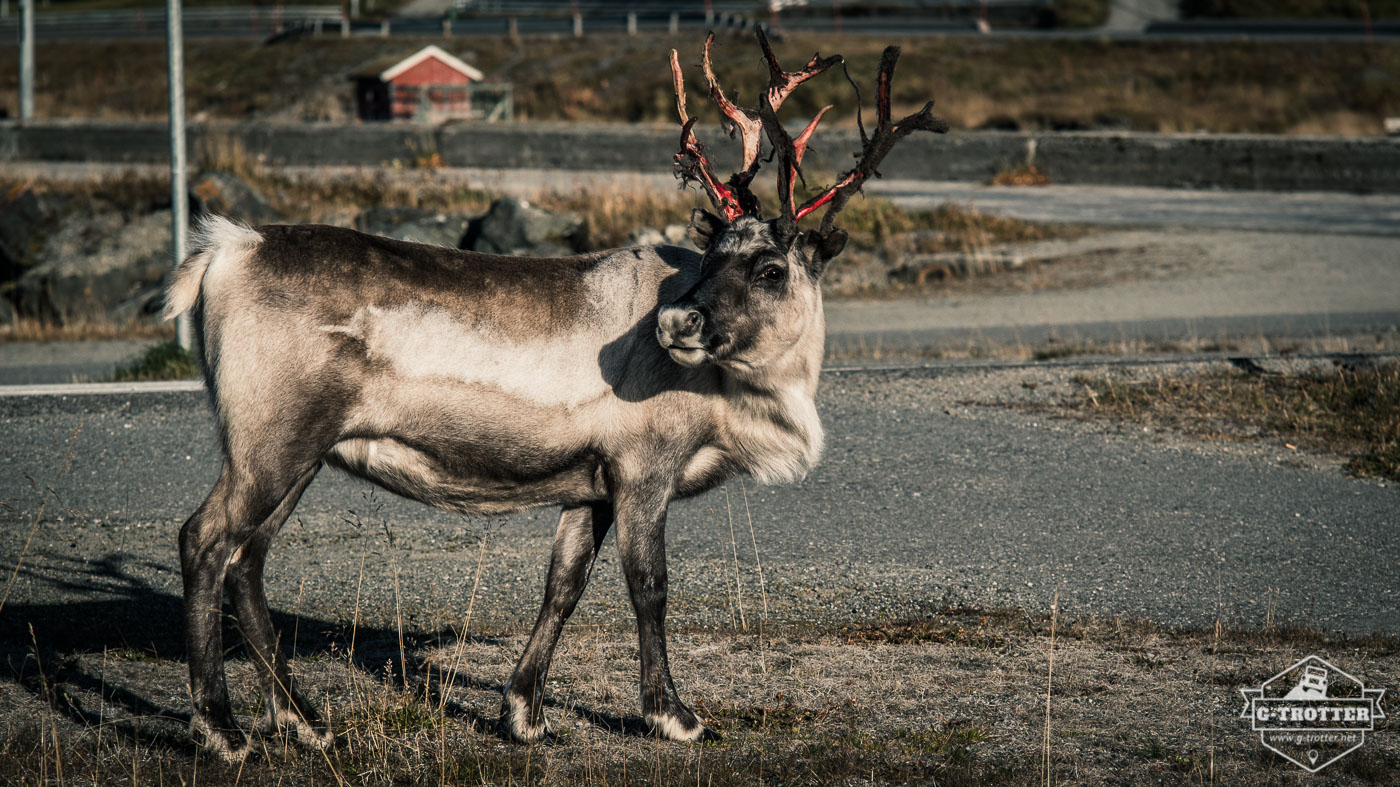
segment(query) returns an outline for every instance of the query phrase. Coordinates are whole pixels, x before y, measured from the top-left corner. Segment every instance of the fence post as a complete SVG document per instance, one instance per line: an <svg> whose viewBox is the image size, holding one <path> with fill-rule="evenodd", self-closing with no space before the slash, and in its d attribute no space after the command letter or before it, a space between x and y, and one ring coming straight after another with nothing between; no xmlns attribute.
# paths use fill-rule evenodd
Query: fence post
<svg viewBox="0 0 1400 787"><path fill-rule="evenodd" d="M173 264L178 265L185 258L189 200L186 182L187 177L184 91L183 78L183 40L181 0L166 0L167 32L171 194L172 202L172 238ZM186 352L194 350L194 333L191 315L186 312L177 319L177 341Z"/></svg>
<svg viewBox="0 0 1400 787"><path fill-rule="evenodd" d="M390 19L386 19L381 22L380 33L380 37L387 38L390 36Z"/></svg>
<svg viewBox="0 0 1400 787"><path fill-rule="evenodd" d="M674 11L670 13L668 30L671 35L676 35L679 30L679 13Z"/></svg>
<svg viewBox="0 0 1400 787"><path fill-rule="evenodd" d="M627 15L627 33L630 35L637 35L637 16L635 11L629 11Z"/></svg>
<svg viewBox="0 0 1400 787"><path fill-rule="evenodd" d="M583 16L579 13L575 13L573 16L573 33L574 37L582 37L583 33Z"/></svg>
<svg viewBox="0 0 1400 787"><path fill-rule="evenodd" d="M516 17L509 17L507 23L507 33L510 40L514 41L519 38L518 21Z"/></svg>
<svg viewBox="0 0 1400 787"><path fill-rule="evenodd" d="M350 24L348 16L342 15L340 19L340 30L342 39L350 37Z"/></svg>
<svg viewBox="0 0 1400 787"><path fill-rule="evenodd" d="M35 69L34 54L34 0L22 0L21 13L20 88L20 102L19 111L21 120L32 120L34 115L34 73Z"/></svg>

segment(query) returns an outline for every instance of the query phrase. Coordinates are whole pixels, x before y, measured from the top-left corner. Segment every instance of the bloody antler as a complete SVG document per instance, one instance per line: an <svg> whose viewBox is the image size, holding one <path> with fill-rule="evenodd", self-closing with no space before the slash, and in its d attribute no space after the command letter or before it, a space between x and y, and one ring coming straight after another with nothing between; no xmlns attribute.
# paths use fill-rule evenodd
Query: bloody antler
<svg viewBox="0 0 1400 787"><path fill-rule="evenodd" d="M682 178L687 181L698 181L709 195L716 208L720 210L726 220L733 221L745 212L734 192L716 177L701 145L692 131L697 119L688 117L684 82L676 50L672 50L670 59L676 98L677 111L682 127L680 142L681 149L675 156L676 165Z"/></svg>
<svg viewBox="0 0 1400 787"><path fill-rule="evenodd" d="M794 209L794 220L798 221L824 205L828 206L820 227L820 233L830 232L834 227L834 219L871 175L880 176L877 167L897 142L912 131L923 130L944 134L950 129L947 122L931 113L934 101L927 102L921 110L907 116L896 123L891 121L891 85L894 71L900 52L899 47L891 46L884 50L879 65L876 94L877 123L873 135L868 137L858 112L857 116L862 142L862 149L856 166L841 176L835 185L806 201L801 207Z"/></svg>
<svg viewBox="0 0 1400 787"><path fill-rule="evenodd" d="M867 137L857 109L862 145L858 163L829 189L796 207L794 195L795 182L802 177L800 166L815 129L830 106L823 107L794 140L777 118L777 109L798 86L845 61L839 54L824 58L817 54L799 71L783 71L762 28L755 29L771 76L767 88L761 93L757 109L743 109L733 104L721 90L713 70L710 53L714 35L707 36L702 63L711 98L727 120L729 134L739 133L743 151L742 167L723 183L718 179L693 131L696 120L687 115L684 83L676 51L671 51L671 64L679 118L682 125L681 148L675 159L682 179L698 181L727 220L732 221L742 215L759 216L760 206L750 187L760 165L760 131L765 132L779 165L778 180L781 232L795 234L797 222L825 205L827 210L820 227L823 234L832 231L834 218L871 175L880 176L876 168L897 141L915 129L946 133L949 124L931 114L931 100L922 110L892 124L890 117L890 85L900 49L889 46L882 55L877 85L877 124L873 136Z"/></svg>

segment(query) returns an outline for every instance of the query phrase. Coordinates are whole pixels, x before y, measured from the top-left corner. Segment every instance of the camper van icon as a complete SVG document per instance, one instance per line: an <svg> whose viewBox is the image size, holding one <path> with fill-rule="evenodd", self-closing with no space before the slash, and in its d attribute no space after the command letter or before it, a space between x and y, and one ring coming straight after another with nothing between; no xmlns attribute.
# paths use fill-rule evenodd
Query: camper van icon
<svg viewBox="0 0 1400 787"><path fill-rule="evenodd" d="M1285 695L1284 700L1314 700L1327 698L1328 672L1325 668L1308 664L1304 669L1303 674L1294 688Z"/></svg>

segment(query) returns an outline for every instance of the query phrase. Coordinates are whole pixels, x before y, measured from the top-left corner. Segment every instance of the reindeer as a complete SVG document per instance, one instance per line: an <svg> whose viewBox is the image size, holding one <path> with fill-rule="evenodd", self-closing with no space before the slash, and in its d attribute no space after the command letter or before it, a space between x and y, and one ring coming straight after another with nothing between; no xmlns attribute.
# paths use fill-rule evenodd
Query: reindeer
<svg viewBox="0 0 1400 787"><path fill-rule="evenodd" d="M703 492L742 472L766 484L801 479L822 453L822 429L814 403L825 338L819 277L848 239L833 221L897 140L914 130L947 131L928 106L896 123L890 116L890 84L899 50L889 47L880 61L876 95L878 119L852 170L799 206L793 195L804 153L825 107L794 140L775 113L794 88L845 61L817 56L797 72L783 72L761 28L757 35L771 78L755 109L739 109L726 97L712 71L709 36L701 61L711 97L743 143L742 167L723 183L716 177L687 114L683 78L675 50L670 59L682 132L675 166L684 182L698 181L720 213L694 210L688 234L703 255L675 247L630 248L558 259L509 258L401 242L327 226L244 226L212 216L199 227L196 253L179 263L168 292L166 319L193 310L203 364L225 456L219 480L179 533L193 714L192 735L228 760L244 757L249 746L229 707L220 619L225 592L259 671L266 708L263 730L291 728L303 743L327 747L333 737L310 703L296 690L266 603L262 577L270 543L324 463L431 506L471 514L496 514L545 505L562 506L539 617L503 694L502 730L517 742L537 741L549 733L542 710L546 677L561 628L576 606L605 535L613 528L638 625L641 710L658 736L688 742L713 735L681 700L670 676L664 626L667 589L664 530L669 502ZM761 134L778 166L779 215L764 221L751 185L760 165ZM818 229L799 230L798 221L825 206Z"/></svg>

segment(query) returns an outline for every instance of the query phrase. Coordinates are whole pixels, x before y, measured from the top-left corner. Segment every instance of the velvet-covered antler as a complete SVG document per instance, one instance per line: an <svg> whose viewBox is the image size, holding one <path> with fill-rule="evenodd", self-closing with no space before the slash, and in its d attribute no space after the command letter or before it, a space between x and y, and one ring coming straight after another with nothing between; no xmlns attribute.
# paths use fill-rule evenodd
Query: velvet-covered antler
<svg viewBox="0 0 1400 787"><path fill-rule="evenodd" d="M931 101L920 111L894 123L890 120L890 85L899 50L889 46L881 57L876 96L878 121L873 136L867 136L857 108L862 144L855 168L843 174L833 186L797 207L794 196L795 184L801 177L801 162L817 126L831 106L823 107L796 138L792 137L777 118L777 111L795 88L845 61L840 55L825 57L815 54L803 68L793 72L783 71L762 28L755 30L770 74L768 87L761 93L756 110L737 107L724 93L713 71L711 52L714 34L707 36L702 63L711 98L729 123L729 135L740 134L743 154L741 168L723 183L718 179L693 131L696 120L687 115L684 82L676 50L671 50L671 65L679 119L682 125L681 148L675 160L682 179L699 182L726 220L732 221L742 215L760 216L760 206L750 187L760 166L761 131L766 135L779 168L780 232L795 233L798 221L824 206L828 207L820 229L825 234L833 229L834 218L871 175L879 176L876 168L897 141L915 129L946 133L949 124L931 114Z"/></svg>
<svg viewBox="0 0 1400 787"><path fill-rule="evenodd" d="M868 136L858 114L862 146L856 166L842 175L833 186L804 202L802 206L794 209L794 220L798 221L823 206L828 206L819 229L823 234L833 230L835 217L861 188L864 182L873 175L879 177L877 167L898 141L916 129L946 134L950 125L944 120L932 114L933 101L928 101L922 109L894 123L891 118L891 85L895 68L900 52L899 47L891 46L884 50L879 65L876 94L877 123L873 135Z"/></svg>

